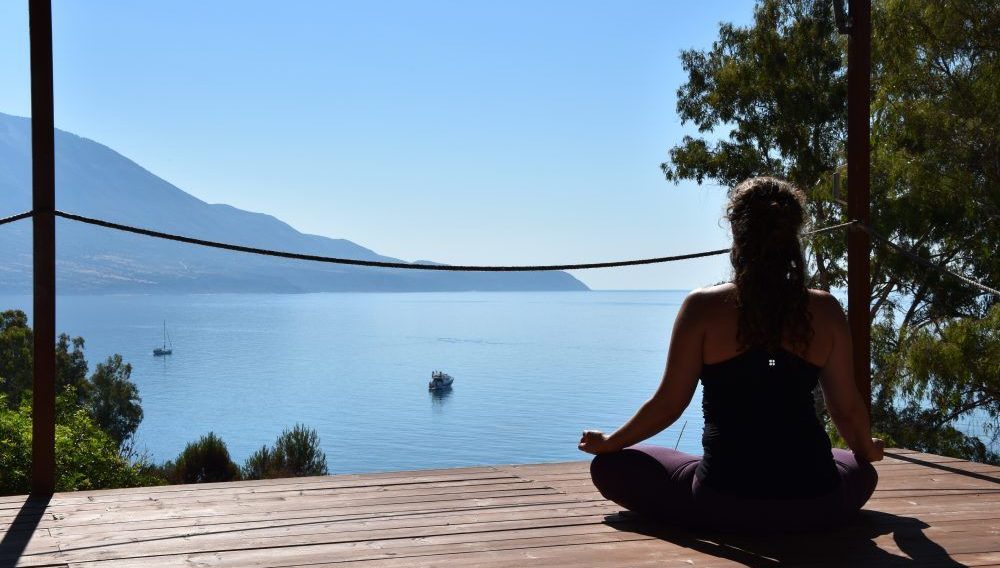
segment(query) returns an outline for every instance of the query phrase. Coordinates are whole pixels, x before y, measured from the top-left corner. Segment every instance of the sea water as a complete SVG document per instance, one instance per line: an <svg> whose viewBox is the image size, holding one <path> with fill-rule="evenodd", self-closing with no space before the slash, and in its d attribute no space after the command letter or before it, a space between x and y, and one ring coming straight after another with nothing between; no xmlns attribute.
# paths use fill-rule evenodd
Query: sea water
<svg viewBox="0 0 1000 568"><path fill-rule="evenodd" d="M175 458L186 444L211 431L223 438L237 463L297 422L317 430L331 473L560 461L588 458L576 448L582 429L612 431L622 424L653 393L661 378L672 324L686 291L593 292L206 295L60 296L57 301L58 331L85 338L85 353L91 367L116 352L132 365L132 379L139 387L144 417L137 434L137 446L157 462ZM650 441L700 455L702 425L699 388L681 419ZM426 387L433 370L443 370L456 378L452 390L436 393ZM0 296L0 309L17 308L30 312L30 296ZM164 321L174 354L155 358L151 351L162 344Z"/></svg>

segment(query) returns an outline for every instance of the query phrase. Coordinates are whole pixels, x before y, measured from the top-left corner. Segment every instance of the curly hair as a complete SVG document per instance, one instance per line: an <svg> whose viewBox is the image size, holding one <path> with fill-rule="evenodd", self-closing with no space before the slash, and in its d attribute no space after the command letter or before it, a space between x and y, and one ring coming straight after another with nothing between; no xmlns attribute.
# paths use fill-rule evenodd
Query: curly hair
<svg viewBox="0 0 1000 568"><path fill-rule="evenodd" d="M808 293L805 281L805 261L798 235L805 222L805 197L803 192L787 181L771 177L756 177L745 180L731 190L726 215L731 225L733 244L730 255L739 311L737 339L745 348L760 347L773 351L780 347L785 337L800 354L807 349L813 335L808 305Z"/></svg>

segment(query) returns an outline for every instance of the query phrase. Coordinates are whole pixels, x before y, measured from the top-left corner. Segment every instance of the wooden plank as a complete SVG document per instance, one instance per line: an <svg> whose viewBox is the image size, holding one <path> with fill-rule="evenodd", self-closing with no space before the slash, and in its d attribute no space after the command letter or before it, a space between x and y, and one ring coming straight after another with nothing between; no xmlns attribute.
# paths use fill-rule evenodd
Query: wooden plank
<svg viewBox="0 0 1000 568"><path fill-rule="evenodd" d="M409 507L425 508L438 505L445 507L457 505L461 506L474 504L483 505L495 502L515 502L519 499L541 496L548 497L561 494L547 488L537 489L515 489L488 491L458 492L431 495L419 494L404 496L392 495L380 497L354 499L336 496L303 500L281 500L269 504L266 509L274 511L300 510L305 506L317 510L341 511L360 510L403 510ZM205 504L186 504L174 507L160 504L147 508L137 508L76 511L58 515L54 519L69 524L128 521L167 517L173 518L197 515L237 515L248 512L252 507L239 503Z"/></svg>
<svg viewBox="0 0 1000 568"><path fill-rule="evenodd" d="M485 491L545 489L545 485L514 478L504 478L472 482L381 486L343 488L257 493L234 493L219 495L209 492L200 492L191 496L186 496L169 499L148 498L139 500L129 499L122 501L84 501L77 503L49 505L46 510L53 513L70 513L112 509L121 511L148 508L152 505L159 507L181 507L187 505L212 504L239 504L243 506L262 505L294 499L322 501L339 500L361 500L377 497L420 495L472 494ZM0 520L15 516L5 514Z"/></svg>
<svg viewBox="0 0 1000 568"><path fill-rule="evenodd" d="M637 541L649 541L655 549L648 559L662 562L678 560L699 565L727 565L713 562L717 557L703 551L721 548L713 542L698 540L680 533L680 543L625 531L587 533L582 531L537 532L534 536L502 535L470 541L448 537L436 537L415 545L405 540L394 543L369 541L356 546L332 545L309 545L278 550L231 550L199 554L155 557L157 565L250 566L329 565L333 562L368 561L370 566L439 566L446 565L485 566L484 561L491 558L504 562L521 562L538 559L538 553L549 547L561 550L544 565L593 566L587 559L598 560L592 553L582 554L580 548L597 543L609 543L607 550L617 565L631 566ZM818 560L816 542L778 537L777 541L758 540L757 546L748 546L744 540L743 558L756 558L758 563L768 556L794 560ZM983 555L994 552L979 535L950 537L946 535L931 535L932 542L941 543L949 554ZM874 540L885 553L905 558L900 546L906 547L913 544L895 534L884 534ZM827 566L849 565L840 562L851 557L851 548L841 547L838 561ZM127 565L127 560L98 564L80 563L79 566L110 566ZM527 551L529 556L514 557L512 551ZM862 554L872 548L861 541ZM687 546L697 542L704 544L698 548ZM732 553L733 549L724 546L720 549ZM760 552L748 555L746 550Z"/></svg>
<svg viewBox="0 0 1000 568"><path fill-rule="evenodd" d="M193 525L182 528L148 525L144 528L125 531L105 529L85 532L78 530L52 529L51 533L61 544L75 546L84 543L118 543L137 542L143 539L183 536L187 538L202 535L233 533L265 535L276 528L284 531L304 529L311 530L318 528L339 532L365 531L390 528L447 527L463 524L488 523L499 521L571 519L581 517L593 517L601 519L614 510L602 504L587 504L582 506L548 506L529 509L514 507L491 510L470 510L451 512L436 512L414 515L389 515L373 517L311 518L292 520L277 520L271 519L254 522L221 523L212 525Z"/></svg>
<svg viewBox="0 0 1000 568"><path fill-rule="evenodd" d="M375 541L394 543L402 541L432 542L436 539L449 538L459 542L481 542L498 534L520 534L527 535L545 533L563 534L567 531L579 531L581 527L590 527L587 532L597 532L604 515L587 515L574 517L557 517L549 519L510 519L485 522L458 523L441 525L407 526L382 528L361 526L345 527L338 524L324 524L290 529L286 527L273 527L256 531L210 533L203 535L186 535L182 538L152 539L141 541L141 547L135 542L68 545L59 547L65 554L80 560L110 559L133 555L150 556L177 554L194 554L221 550L256 549L295 547L320 543L327 544L353 543Z"/></svg>
<svg viewBox="0 0 1000 568"><path fill-rule="evenodd" d="M209 491L167 498L163 498L151 496L144 499L135 499L131 496L121 501L112 499L84 500L79 502L48 505L45 509L52 512L69 512L111 508L120 509L148 507L151 503L157 506L182 506L188 504L223 503L234 503L251 504L256 502L263 503L293 499L364 498L376 495L401 495L423 491L427 494L487 490L492 487L535 489L547 487L546 485L511 477L504 478L455 482L360 486L344 488L320 488L313 490L290 490L259 493L255 492L228 492L220 495ZM13 516L6 512L4 518Z"/></svg>
<svg viewBox="0 0 1000 568"><path fill-rule="evenodd" d="M399 554L398 550L439 546L441 550L452 549L477 550L490 549L495 543L516 539L564 538L582 535L589 539L602 534L613 539L635 539L636 534L619 531L600 523L564 524L509 529L500 531L470 530L441 534L429 534L415 537L404 534L397 537L377 538L339 537L335 535L321 535L304 538L290 537L283 539L234 538L228 541L216 542L214 546L201 546L183 541L174 554L169 548L162 554L149 553L151 542L140 547L130 546L125 553L105 554L98 550L89 556L88 561L103 560L128 559L135 563L147 558L159 563L161 558L187 557L191 563L210 562L209 558L227 558L227 565L257 565L265 550L280 550L282 557L308 557L328 561L332 558L348 559L352 556L383 557ZM43 554L21 559L29 564L64 563L79 561L82 550L71 553ZM189 550L203 549L197 552L185 552L185 547Z"/></svg>
<svg viewBox="0 0 1000 568"><path fill-rule="evenodd" d="M595 502L582 502L551 499L530 503L490 506L475 505L466 507L444 508L422 508L400 511L353 512L327 515L325 510L276 512L268 511L251 511L241 515L208 518L190 517L171 519L158 519L110 524L80 525L57 527L46 529L54 536L60 537L108 533L123 535L161 529L168 532L182 533L195 529L203 528L209 530L219 527L232 527L289 524L330 521L369 521L419 518L431 520L444 517L461 517L469 514L485 517L495 514L515 515L592 509L608 513L617 511L618 507L605 501Z"/></svg>
<svg viewBox="0 0 1000 568"><path fill-rule="evenodd" d="M8 565L18 556L22 554L40 554L58 552L59 540L51 535L46 529L32 531L29 536L25 530L17 534L3 533L3 544L0 544L0 566Z"/></svg>
<svg viewBox="0 0 1000 568"><path fill-rule="evenodd" d="M245 491L249 488L262 489L279 486L305 488L324 485L335 486L342 484L355 485L361 483L372 485L406 482L423 482L474 479L486 477L514 477L509 474L499 472L493 467L486 468L458 468L454 470L420 470L409 472L391 472L372 474L348 474L332 476L317 476L260 480L142 487L55 493L52 497L52 502L57 502L61 499L102 498L107 496L168 494L172 493ZM0 504L24 503L26 495L0 497Z"/></svg>
<svg viewBox="0 0 1000 568"><path fill-rule="evenodd" d="M417 549L396 549L395 555L378 551L356 550L333 555L319 547L304 548L287 555L272 554L268 557L250 552L228 554L158 557L155 565L164 567L217 566L225 566L253 568L260 567L331 565L336 558L336 566L342 567L349 563L364 562L366 566L371 560L390 559L394 556L405 563L396 566L404 566L420 557L429 558L438 563L441 558L470 552L470 545L450 546L446 545L437 550L424 547ZM573 547L598 542L618 543L634 541L656 541L652 538L639 535L620 536L615 534L597 535L567 536L561 539L563 550ZM94 562L70 562L70 568L116 568L136 565L130 560ZM509 539L505 544L513 549L526 548L538 544L538 539ZM417 550L423 550L424 554L420 554Z"/></svg>
<svg viewBox="0 0 1000 568"><path fill-rule="evenodd" d="M468 527L473 527L482 532L504 530L521 526L545 527L558 525L558 521L563 520L568 524L588 524L601 523L603 514L596 514L592 511L578 511L574 514L560 513L553 515L553 511L536 511L534 515L513 515L509 513L488 518L474 515L428 521L422 519L384 520L380 522L358 522L311 524L303 526L271 526L252 531L228 531L183 534L183 548L195 541L204 546L236 539L247 542L250 537L257 539L279 535L281 544L291 544L290 538L311 535L336 535L341 538L354 533L364 533L365 538L386 538L394 533L415 537L436 533L444 527L450 532L461 531ZM115 545L123 550L159 536L172 536L180 538L175 531L166 530L159 533L147 532L138 536L122 539L120 534L107 534L97 538L62 539L62 551L71 552L78 548L100 547L105 552L114 550ZM934 526L938 532L959 533L978 531L988 531L996 534L1000 529L1000 518L987 522L971 523L964 521L938 524ZM177 545L165 539L157 539L161 549L179 551ZM157 548L144 547L143 552L155 553Z"/></svg>
<svg viewBox="0 0 1000 568"><path fill-rule="evenodd" d="M498 496L480 496L472 498L456 497L444 500L438 499L412 499L407 502L394 502L361 504L348 502L332 507L314 503L307 504L294 502L286 503L268 508L265 513L272 515L290 513L339 515L377 515L391 513L422 512L432 510L470 509L574 502L578 501L557 493L533 493L528 495L509 493ZM243 508L183 507L172 510L158 510L134 512L126 515L116 515L111 512L64 517L44 516L39 526L43 528L61 528L88 526L105 523L128 526L143 522L160 522L180 519L195 520L207 518L235 520L262 510L260 509ZM598 502L608 503L602 499Z"/></svg>

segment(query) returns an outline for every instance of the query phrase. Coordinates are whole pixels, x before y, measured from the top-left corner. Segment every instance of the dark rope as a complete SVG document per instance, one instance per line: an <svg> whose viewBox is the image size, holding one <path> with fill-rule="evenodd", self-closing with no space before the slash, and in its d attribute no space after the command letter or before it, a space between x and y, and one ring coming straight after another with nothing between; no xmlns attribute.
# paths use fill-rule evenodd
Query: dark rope
<svg viewBox="0 0 1000 568"><path fill-rule="evenodd" d="M869 235L881 244L926 267L949 275L967 284L986 292L994 295L1000 298L1000 291L955 272L941 265L936 264L918 255L912 250L891 241L877 232L869 226L863 224L859 224L862 230L866 231Z"/></svg>
<svg viewBox="0 0 1000 568"><path fill-rule="evenodd" d="M729 253L729 248L680 255L621 261L551 265L505 266L452 265L433 265L351 259L286 252L217 242L177 235L100 220L60 211L56 211L56 216L84 223L152 237L209 247L268 256L318 262L374 267L425 270L450 271L507 272L528 272L578 270L643 265L706 257ZM806 233L812 235L849 226L852 221Z"/></svg>
<svg viewBox="0 0 1000 568"><path fill-rule="evenodd" d="M512 272L528 272L577 270L645 265L713 256L729 253L730 248L671 256L619 261L553 265L500 266L452 265L435 265L363 260L294 253L218 242L178 235L101 220L56 210L55 216L83 223L156 238L208 247L267 256L328 263L387 268L447 271ZM808 232L804 236L816 235L850 226L855 223L851 221ZM31 211L0 220L0 225L33 216Z"/></svg>
<svg viewBox="0 0 1000 568"><path fill-rule="evenodd" d="M532 272L592 269L644 265L714 256L729 253L729 248L671 256L608 262L550 265L507 266L437 265L362 260L293 253L211 241L145 229L64 212L56 210L55 215L63 218L101 227L173 241L226 250L276 257L328 263L387 268L446 271L513 272ZM1000 291L925 259L909 249L893 242L866 225L853 220L808 232L803 236L812 236L840 229L856 224L881 244L924 266L949 275L984 292L1000 297ZM0 226L32 217L34 211L28 211L0 219Z"/></svg>
<svg viewBox="0 0 1000 568"><path fill-rule="evenodd" d="M136 234L174 241L221 249L276 257L327 263L386 268L447 271L514 272L575 270L641 265L704 257L728 253L730 249L723 249L673 256L633 260L575 264L514 266L436 265L363 260L303 254L230 244L183 236L120 224L64 212L56 211L56 216L84 223Z"/></svg>
<svg viewBox="0 0 1000 568"><path fill-rule="evenodd" d="M645 265L713 256L729 253L729 248L680 255L631 260L573 264L512 266L431 265L351 259L294 253L222 243L145 229L64 212L56 210L54 215L67 219L102 227L168 240L227 250L284 258L329 263L374 267L425 270L450 271L511 272L578 270ZM909 249L893 242L866 225L853 220L808 232L803 236L812 236L847 227L856 224L881 244L924 266L949 275L984 292L1000 297L1000 291L925 259ZM34 211L28 211L0 219L0 226L32 217Z"/></svg>
<svg viewBox="0 0 1000 568"><path fill-rule="evenodd" d="M11 216L4 218L0 218L0 226L10 223L18 221L24 219L32 217L34 213L33 211L27 211L22 213Z"/></svg>

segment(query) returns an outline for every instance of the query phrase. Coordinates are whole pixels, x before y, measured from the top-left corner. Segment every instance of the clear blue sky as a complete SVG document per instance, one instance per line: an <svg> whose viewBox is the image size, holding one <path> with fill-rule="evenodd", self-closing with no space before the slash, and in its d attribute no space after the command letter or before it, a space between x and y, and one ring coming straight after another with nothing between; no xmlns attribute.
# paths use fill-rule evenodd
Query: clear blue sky
<svg viewBox="0 0 1000 568"><path fill-rule="evenodd" d="M752 0L686 2L468 1L163 1L54 1L56 126L104 143L200 199L275 215L304 232L346 238L390 256L455 263L536 263L593 261L684 253L728 245L721 219L725 188L666 184L657 167L670 147L693 128L681 126L675 111L675 91L685 78L677 56L682 48L711 46L720 21L749 22ZM0 112L29 116L27 0L0 2ZM689 288L722 280L728 273L725 256L654 267L576 273L594 288L630 289Z"/></svg>

